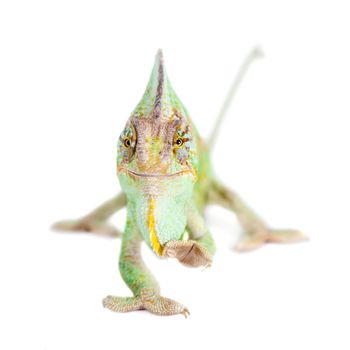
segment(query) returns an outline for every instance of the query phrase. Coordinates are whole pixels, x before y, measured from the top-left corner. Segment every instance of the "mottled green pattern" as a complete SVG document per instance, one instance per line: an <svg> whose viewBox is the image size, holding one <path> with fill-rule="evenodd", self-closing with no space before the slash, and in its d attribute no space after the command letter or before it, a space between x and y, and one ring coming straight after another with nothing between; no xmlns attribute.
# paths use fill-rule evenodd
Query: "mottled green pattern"
<svg viewBox="0 0 350 350"><path fill-rule="evenodd" d="M159 292L159 287L157 282L145 265L141 257L140 248L141 238L138 233L134 218L132 213L128 212L126 226L124 232L119 262L119 266L120 272L125 282L133 292L135 296L140 296L141 290L144 288L148 288L153 289Z"/></svg>
<svg viewBox="0 0 350 350"><path fill-rule="evenodd" d="M123 279L133 292L135 298L139 298L144 290L152 291L156 298L156 303L165 315L175 311L184 312L185 308L173 301L161 297L153 277L144 265L140 256L139 243L140 237L158 254L175 257L186 266L211 265L211 256L215 251L215 244L200 215L197 206L202 210L208 195L209 185L212 172L210 166L208 153L204 149L204 144L193 126L186 110L172 88L163 65L161 53L158 53L150 79L143 97L131 116L119 141L117 162L120 184L127 197L128 218L123 239L120 260L120 269ZM117 302L121 311L124 307L118 298L111 308L111 300L109 297L105 304L115 311ZM125 145L125 138L133 142L133 134L137 134L135 148ZM187 225L190 211L193 218L192 225ZM196 223L201 223L200 229L196 229ZM150 311L158 313L159 309L155 311L151 307ZM192 241L185 241L189 238L195 239ZM136 129L133 133L129 129ZM191 233L195 230L196 234Z"/></svg>
<svg viewBox="0 0 350 350"><path fill-rule="evenodd" d="M145 309L157 315L167 315L182 314L187 317L189 311L185 306L173 300L161 296L159 285L144 263L141 256L141 242L143 241L161 258L176 258L182 265L190 267L209 267L216 249L214 240L205 222L203 214L205 206L209 204L218 204L236 213L244 233L235 248L240 251L252 250L268 242L292 242L306 239L301 232L293 230L271 230L260 217L244 203L240 197L220 183L213 175L208 149L199 136L186 110L172 88L165 70L161 52L158 52L149 82L143 97L129 119L119 139L117 160L118 176L123 192L115 198L108 201L81 219L59 222L54 227L65 230L90 231L109 235L120 236L119 231L107 223L107 219L115 212L127 205L127 219L123 234L119 265L121 276L133 293L133 297L123 297L107 296L103 301L103 305L113 311L126 312ZM243 74L237 74L241 80ZM223 119L221 112L219 122Z"/></svg>

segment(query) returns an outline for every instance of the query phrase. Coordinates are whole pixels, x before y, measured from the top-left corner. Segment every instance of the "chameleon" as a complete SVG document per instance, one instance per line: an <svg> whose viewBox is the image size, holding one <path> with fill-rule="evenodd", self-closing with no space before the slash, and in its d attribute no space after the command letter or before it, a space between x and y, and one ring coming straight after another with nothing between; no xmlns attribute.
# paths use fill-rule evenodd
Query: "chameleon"
<svg viewBox="0 0 350 350"><path fill-rule="evenodd" d="M53 225L54 229L69 231L84 231L113 236L122 237L119 261L119 268L121 276L132 292L133 296L108 296L103 299L103 307L116 312L127 312L139 310L146 310L153 314L165 316L181 314L186 317L190 314L188 308L179 302L162 296L158 282L146 266L141 255L141 245L143 241L160 259L171 258L176 259L186 267L209 267L212 263L216 248L213 237L205 221L204 210L207 205L217 204L235 213L244 232L235 247L237 251L249 251L257 248L268 242L284 243L301 241L307 238L301 231L289 229L272 229L234 192L221 182L214 173L210 158L210 150L219 126L235 89L252 59L259 55L255 49L248 56L224 105L209 142L205 141L199 134L187 110L174 91L165 69L162 51L159 50L145 91L142 98L128 119L117 143L117 174L122 192L82 217L75 220L61 221ZM126 206L126 223L122 233L107 221L112 215Z"/></svg>

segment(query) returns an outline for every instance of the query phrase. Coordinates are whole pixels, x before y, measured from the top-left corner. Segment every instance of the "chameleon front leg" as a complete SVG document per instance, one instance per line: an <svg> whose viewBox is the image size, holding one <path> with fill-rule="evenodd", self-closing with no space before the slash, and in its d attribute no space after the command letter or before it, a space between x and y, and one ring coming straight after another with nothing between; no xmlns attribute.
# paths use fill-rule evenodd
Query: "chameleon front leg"
<svg viewBox="0 0 350 350"><path fill-rule="evenodd" d="M244 233L234 248L239 251L249 251L257 248L268 242L283 243L295 242L307 240L307 237L302 232L291 229L271 229L266 224L252 209L248 207L238 195L227 188L222 184L216 180L214 180L209 195L209 203L218 204L236 213L239 222L244 230Z"/></svg>
<svg viewBox="0 0 350 350"><path fill-rule="evenodd" d="M184 265L190 267L197 267L201 266L208 267L212 264L212 258L216 251L216 247L213 238L206 225L203 217L193 202L188 206L187 215L187 228L190 240L178 241L171 241L166 244L163 254L168 257L176 258Z"/></svg>
<svg viewBox="0 0 350 350"><path fill-rule="evenodd" d="M188 309L181 304L173 300L160 296L160 288L156 280L144 263L141 256L141 238L137 228L131 220L127 220L126 228L122 240L122 245L119 263L119 267L122 278L134 294L134 297L125 297L107 296L103 301L103 306L115 312L126 312L140 310L147 310L153 314L166 316L170 315L183 314L186 318L189 313Z"/></svg>
<svg viewBox="0 0 350 350"><path fill-rule="evenodd" d="M116 196L105 202L101 205L86 215L81 218L74 220L69 220L61 221L56 223L52 226L54 230L71 231L81 231L92 232L104 235L117 237L121 235L120 231L113 226L107 223L107 221L114 213L123 208L126 204L126 195L122 192Z"/></svg>

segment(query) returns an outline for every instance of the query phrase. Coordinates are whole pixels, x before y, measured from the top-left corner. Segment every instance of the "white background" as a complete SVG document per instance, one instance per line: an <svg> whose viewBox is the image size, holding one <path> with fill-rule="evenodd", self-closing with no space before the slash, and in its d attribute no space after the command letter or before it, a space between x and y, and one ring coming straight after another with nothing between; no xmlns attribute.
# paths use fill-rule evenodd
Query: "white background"
<svg viewBox="0 0 350 350"><path fill-rule="evenodd" d="M349 90L350 86L349 11L346 1L75 1L5 1L0 3L0 190L1 220L0 249L1 287L0 291L1 349L185 349L189 348L252 349L349 349L350 294L349 181ZM282 246L270 245L252 253L240 254L231 251L240 231L236 218L228 212L215 207L207 210L208 223L217 240L218 251L211 269L205 271L186 269L175 261L160 261L144 246L144 258L161 283L163 295L184 303L192 313L188 319L178 316L163 318L143 312L116 314L102 308L101 299L108 294L129 295L118 271L120 241L80 234L53 233L49 228L53 221L83 214L118 191L119 187L115 173L116 142L125 122L144 91L157 49L163 48L167 70L173 85L203 136L209 134L222 101L244 56L256 43L263 47L266 57L252 66L225 120L213 156L215 171L222 180L237 191L274 227L298 227L312 239L306 243ZM117 226L123 227L125 212L113 219Z"/></svg>

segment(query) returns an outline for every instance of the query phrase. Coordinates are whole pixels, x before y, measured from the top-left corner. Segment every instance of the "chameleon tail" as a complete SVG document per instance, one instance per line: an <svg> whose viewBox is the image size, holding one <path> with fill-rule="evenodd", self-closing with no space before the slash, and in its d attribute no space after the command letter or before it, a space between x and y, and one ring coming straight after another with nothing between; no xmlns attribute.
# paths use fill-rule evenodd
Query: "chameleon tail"
<svg viewBox="0 0 350 350"><path fill-rule="evenodd" d="M258 47L254 47L248 54L244 60L230 88L227 94L223 104L218 115L212 132L208 140L209 141L207 144L211 145L211 149L213 148L213 144L216 140L219 129L230 105L235 96L240 85L248 69L253 61L258 58L262 58L264 56L263 51Z"/></svg>

